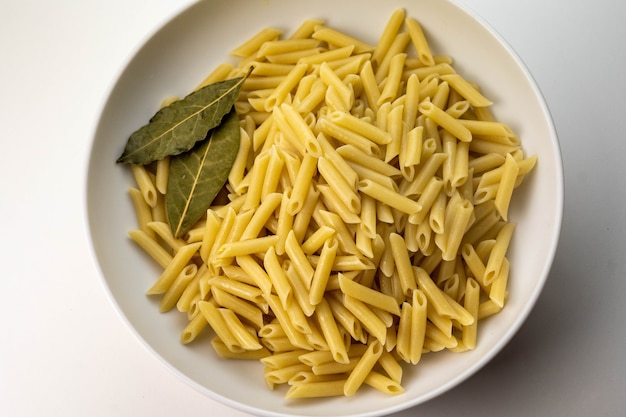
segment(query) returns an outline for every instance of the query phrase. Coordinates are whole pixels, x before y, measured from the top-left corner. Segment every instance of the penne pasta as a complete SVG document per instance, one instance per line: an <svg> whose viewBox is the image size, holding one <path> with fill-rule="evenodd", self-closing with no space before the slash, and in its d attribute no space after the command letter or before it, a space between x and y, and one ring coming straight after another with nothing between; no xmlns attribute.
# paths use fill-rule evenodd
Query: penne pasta
<svg viewBox="0 0 626 417"><path fill-rule="evenodd" d="M537 156L527 157L511 125L496 119L489 108L494 103L457 71L450 56L434 54L420 23L400 9L393 11L376 44L371 45L316 19L306 20L288 37L279 29L263 29L232 50L233 63L218 65L197 87L246 75L232 109L239 115L239 148L225 184L202 218L180 238L175 238L167 221L166 197L170 156L151 165L130 167L135 185L128 190L137 218L137 229L129 232L130 239L158 264L157 278L146 293L157 297L161 313L177 309L188 320L179 338L182 344L191 343L209 326L213 350L223 359L260 360L269 389L287 384L286 399L355 395L365 384L392 396L403 392L403 365L419 365L425 352L471 350L480 344L480 321L505 309L512 275L508 252L516 225L508 219L513 195L537 163Z"/></svg>

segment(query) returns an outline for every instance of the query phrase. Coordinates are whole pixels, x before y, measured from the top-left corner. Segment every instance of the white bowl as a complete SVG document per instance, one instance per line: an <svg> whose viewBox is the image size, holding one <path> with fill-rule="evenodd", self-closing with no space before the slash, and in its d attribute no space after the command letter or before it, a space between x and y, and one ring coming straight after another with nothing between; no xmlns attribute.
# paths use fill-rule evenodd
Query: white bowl
<svg viewBox="0 0 626 417"><path fill-rule="evenodd" d="M134 333L177 375L199 391L234 408L259 415L364 416L384 415L417 405L446 391L468 378L496 355L518 330L537 300L550 270L560 230L563 198L562 164L557 139L548 110L536 85L521 61L497 34L469 11L452 2L427 0L362 2L357 0L288 1L284 0L212 0L196 3L156 30L129 60L115 81L102 112L93 141L87 181L87 211L94 252L101 269L102 278L116 307ZM498 119L509 124L519 136L527 153L538 155L537 168L516 192L509 218L518 224L509 253L511 262L510 297L503 311L481 323L477 349L462 354L442 352L425 356L418 366L407 368L403 382L407 393L391 397L367 389L352 398L335 398L294 403L283 400L284 391L272 392L265 386L261 364L219 360L211 350L207 339L184 347L178 341L187 317L176 312L159 315L157 302L144 295L159 272L155 266L126 235L135 226L135 215L126 190L132 181L129 171L115 163L129 135L151 117L162 99L171 95L185 95L216 65L227 60L229 51L262 28L272 26L291 31L307 18L323 18L331 26L343 30L375 44L392 11L401 6L422 24L433 50L454 57L456 70L479 84L487 96L494 101L493 111Z"/></svg>

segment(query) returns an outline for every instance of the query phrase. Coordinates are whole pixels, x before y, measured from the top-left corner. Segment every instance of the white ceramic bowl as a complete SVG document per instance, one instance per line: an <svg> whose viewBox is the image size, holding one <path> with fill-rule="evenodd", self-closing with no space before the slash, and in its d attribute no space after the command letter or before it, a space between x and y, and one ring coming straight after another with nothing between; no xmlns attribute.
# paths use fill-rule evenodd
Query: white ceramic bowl
<svg viewBox="0 0 626 417"><path fill-rule="evenodd" d="M563 194L562 167L557 139L548 110L537 87L521 61L499 36L477 17L453 2L424 0L363 2L356 0L289 1L285 0L210 0L195 4L155 30L153 35L139 48L116 79L103 109L93 142L87 182L87 211L94 252L101 269L102 277L114 303L134 333L177 375L199 391L230 406L250 413L275 416L298 415L323 416L371 416L392 413L421 403L448 390L467 378L488 362L511 338L526 318L538 298L551 267L561 225ZM129 170L115 164L129 135L152 115L163 98L172 95L185 95L216 65L227 60L228 51L262 28L271 26L293 31L305 18L322 18L333 26L375 44L393 10L404 7L409 15L420 21L435 53L452 55L458 72L479 83L487 96L495 102L493 111L497 118L509 124L520 137L527 154L538 154L538 166L515 195L509 218L518 224L509 254L511 261L510 298L504 311L481 323L477 349L464 353L439 353L425 356L418 366L407 369L403 382L407 392L399 396L390 396L367 390L354 397L289 403L283 399L284 391L272 392L264 384L261 364L219 360L207 344L208 340L186 346L179 344L179 336L187 318L178 313L159 314L156 302L144 295L159 271L126 235L135 225L135 215L126 190L132 182Z"/></svg>

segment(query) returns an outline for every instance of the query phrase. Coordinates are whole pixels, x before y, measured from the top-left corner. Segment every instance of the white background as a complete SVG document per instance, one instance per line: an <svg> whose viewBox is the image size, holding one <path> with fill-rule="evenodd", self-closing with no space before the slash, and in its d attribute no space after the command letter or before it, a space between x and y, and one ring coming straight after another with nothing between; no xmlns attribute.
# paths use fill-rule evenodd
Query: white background
<svg viewBox="0 0 626 417"><path fill-rule="evenodd" d="M0 233L2 237L0 303L0 417L49 416L79 417L247 416L211 400L188 387L152 356L125 326L106 295L89 252L84 216L84 187L89 143L104 95L125 59L155 27L192 0L112 0L99 2L78 0L19 0L2 4L0 31ZM619 416L626 410L626 331L626 220L623 214L626 198L624 155L626 148L626 84L623 77L626 66L626 2L615 0L462 0L497 30L525 61L544 94L559 133L565 168L565 211L560 245L545 290L525 325L497 357L473 377L446 394L395 416Z"/></svg>

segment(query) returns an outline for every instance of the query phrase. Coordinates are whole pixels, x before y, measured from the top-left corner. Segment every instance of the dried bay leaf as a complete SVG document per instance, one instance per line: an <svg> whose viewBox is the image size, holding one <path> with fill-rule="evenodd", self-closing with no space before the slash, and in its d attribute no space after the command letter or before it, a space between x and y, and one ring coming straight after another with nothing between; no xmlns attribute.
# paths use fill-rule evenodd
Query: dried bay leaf
<svg viewBox="0 0 626 417"><path fill-rule="evenodd" d="M167 190L165 201L168 220L174 236L179 237L185 233L202 217L226 182L238 152L240 143L240 129L239 118L234 108L231 108L218 126L211 130L205 140L198 143L195 147L188 151L171 158Z"/></svg>
<svg viewBox="0 0 626 417"><path fill-rule="evenodd" d="M238 96L246 76L218 82L208 85L161 109L151 118L150 122L132 134L128 140L123 153L116 162L145 165L168 156L177 155L192 149L197 142L206 138L209 131L219 125L224 117L232 108Z"/></svg>

